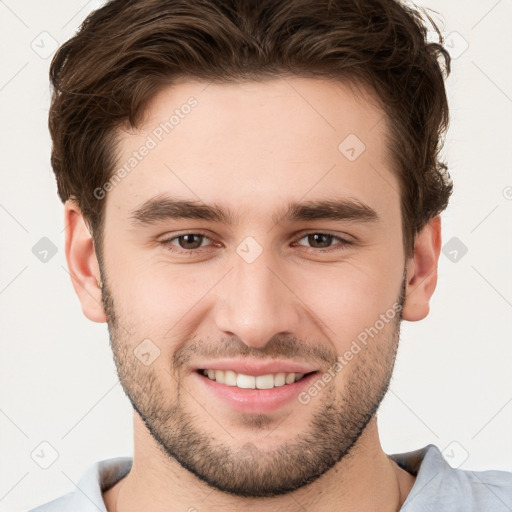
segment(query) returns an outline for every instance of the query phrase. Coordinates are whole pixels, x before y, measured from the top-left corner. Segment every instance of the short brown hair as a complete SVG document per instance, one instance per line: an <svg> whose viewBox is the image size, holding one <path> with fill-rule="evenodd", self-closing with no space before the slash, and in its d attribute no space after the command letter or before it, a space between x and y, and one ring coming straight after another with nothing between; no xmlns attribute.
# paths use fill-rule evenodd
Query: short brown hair
<svg viewBox="0 0 512 512"><path fill-rule="evenodd" d="M439 42L429 42L427 26L419 10L392 0L112 0L87 17L74 37L61 46L53 58L50 69L52 92L49 126L53 144L51 159L61 201L75 198L91 230L100 259L105 201L96 198L93 191L109 181L116 166L116 129L125 123L135 128L142 118L146 106L155 94L178 78L188 77L213 82L229 82L277 78L284 75L333 79L370 87L385 113L390 139L387 143L393 168L400 182L404 251L408 257L412 254L415 236L426 223L446 208L453 187L446 166L438 157L449 120L441 57L447 77L450 72L450 56L444 48L441 33L429 15L423 12L437 33Z"/></svg>

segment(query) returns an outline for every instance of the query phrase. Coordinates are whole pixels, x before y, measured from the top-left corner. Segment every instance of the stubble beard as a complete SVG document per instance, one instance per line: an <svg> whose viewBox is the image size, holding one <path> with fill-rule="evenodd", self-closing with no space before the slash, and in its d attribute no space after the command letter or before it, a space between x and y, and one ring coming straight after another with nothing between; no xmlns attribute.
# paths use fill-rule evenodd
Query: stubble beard
<svg viewBox="0 0 512 512"><path fill-rule="evenodd" d="M388 389L393 370L400 334L401 308L378 340L370 340L342 371L350 373L342 390L335 390L335 379L305 406L298 402L293 417L311 407L315 408L307 429L273 450L266 450L254 444L254 429L264 429L274 422L268 415L244 415L243 420L252 427L243 439L237 439L226 434L226 441L221 440L200 426L210 419L206 411L199 407L199 414L188 411L184 402L194 403L180 378L173 380L172 375L179 375L175 368L164 371L144 366L133 354L134 343L123 328L106 280L103 275L102 298L108 324L111 345L119 378L125 393L164 455L179 464L214 489L239 497L271 497L290 493L313 482L343 459L349 458L359 438L377 411ZM403 306L405 299L405 276L397 303ZM174 399L165 385L170 380L176 384ZM286 428L287 419L276 428Z"/></svg>

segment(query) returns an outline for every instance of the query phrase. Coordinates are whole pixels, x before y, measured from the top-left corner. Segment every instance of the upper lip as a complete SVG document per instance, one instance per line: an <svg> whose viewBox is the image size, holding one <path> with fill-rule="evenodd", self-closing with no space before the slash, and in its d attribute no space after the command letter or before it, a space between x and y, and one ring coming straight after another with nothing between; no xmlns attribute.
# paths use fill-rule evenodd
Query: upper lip
<svg viewBox="0 0 512 512"><path fill-rule="evenodd" d="M256 376L278 373L308 373L319 370L318 368L302 363L280 360L271 360L265 361L253 359L222 359L213 361L201 363L195 367L195 370L205 369L222 370L230 370L247 375Z"/></svg>

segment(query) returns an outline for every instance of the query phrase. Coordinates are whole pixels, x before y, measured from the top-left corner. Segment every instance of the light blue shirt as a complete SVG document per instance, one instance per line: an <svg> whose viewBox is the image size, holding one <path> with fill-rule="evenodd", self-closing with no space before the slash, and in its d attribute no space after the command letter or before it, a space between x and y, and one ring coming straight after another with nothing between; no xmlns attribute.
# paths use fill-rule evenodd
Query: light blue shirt
<svg viewBox="0 0 512 512"><path fill-rule="evenodd" d="M432 443L423 448L411 452L389 455L398 465L416 477L415 482L400 512L512 512L512 472L492 470L486 471L471 471L452 468L445 460L439 449ZM78 489L30 511L35 512L107 512L101 493L114 485L129 472L132 462L131 457L119 457L98 462L89 467L77 485Z"/></svg>

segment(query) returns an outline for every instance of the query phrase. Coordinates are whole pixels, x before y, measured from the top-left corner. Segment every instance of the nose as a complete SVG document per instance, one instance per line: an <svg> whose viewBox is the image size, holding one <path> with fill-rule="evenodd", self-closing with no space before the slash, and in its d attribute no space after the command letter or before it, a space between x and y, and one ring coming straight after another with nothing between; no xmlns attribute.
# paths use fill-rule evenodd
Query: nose
<svg viewBox="0 0 512 512"><path fill-rule="evenodd" d="M216 289L216 300L215 321L219 330L230 336L234 335L248 346L261 348L276 335L292 334L297 330L300 317L299 313L300 303L286 274L282 267L277 265L269 250L264 250L258 258L250 264L235 253L233 260L234 267Z"/></svg>

